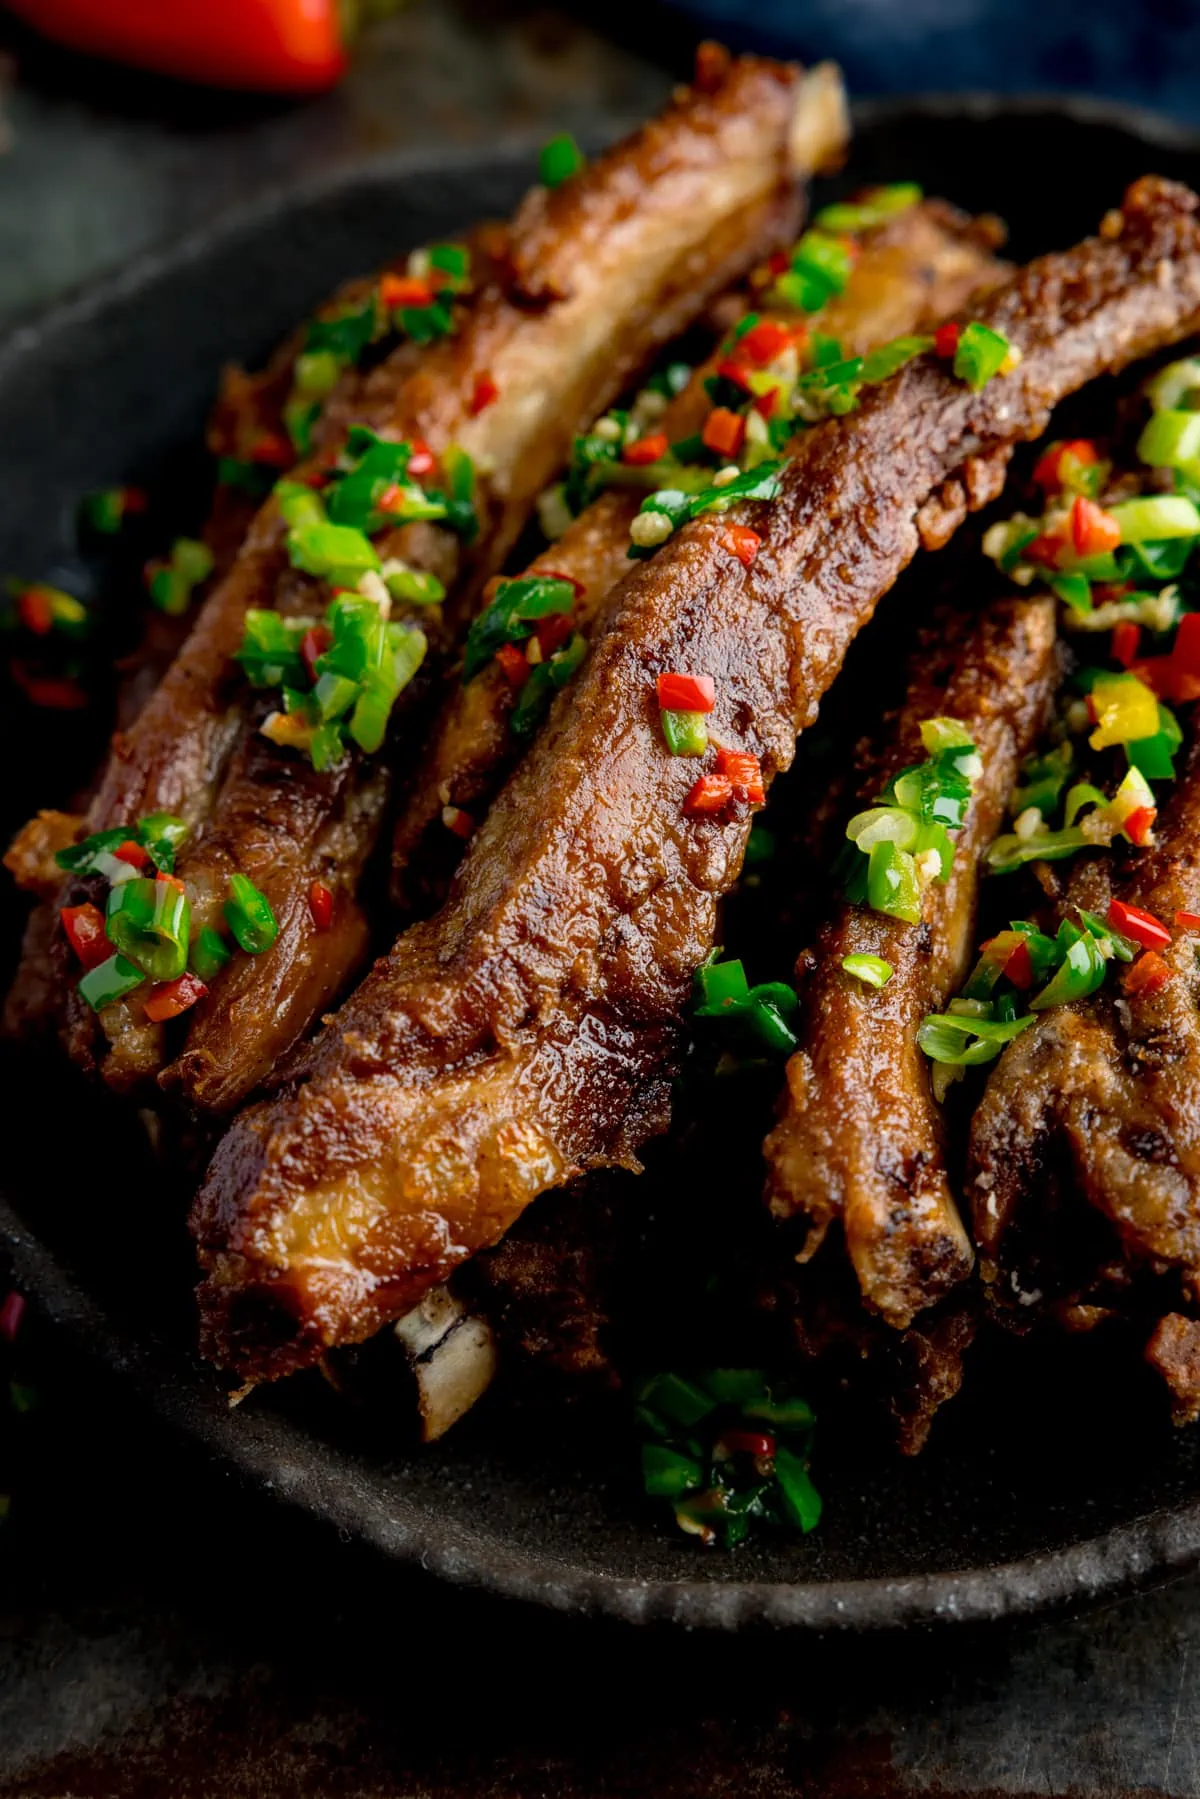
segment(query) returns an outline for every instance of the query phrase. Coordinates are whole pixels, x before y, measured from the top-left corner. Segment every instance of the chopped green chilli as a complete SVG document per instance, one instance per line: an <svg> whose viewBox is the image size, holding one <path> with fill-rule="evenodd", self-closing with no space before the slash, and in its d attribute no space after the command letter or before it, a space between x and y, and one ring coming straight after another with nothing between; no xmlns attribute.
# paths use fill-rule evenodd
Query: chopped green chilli
<svg viewBox="0 0 1200 1799"><path fill-rule="evenodd" d="M195 588L209 577L214 565L212 553L204 543L190 538L179 538L173 543L169 559L152 567L149 573L149 593L154 606L168 615L179 616L188 610Z"/></svg>
<svg viewBox="0 0 1200 1799"><path fill-rule="evenodd" d="M808 1403L790 1389L772 1383L761 1369L711 1369L691 1377L666 1372L644 1380L636 1390L636 1418L643 1433L642 1472L646 1495L669 1502L679 1527L708 1545L735 1546L760 1527L811 1532L821 1520L821 1500L808 1472L816 1420Z"/></svg>
<svg viewBox="0 0 1200 1799"><path fill-rule="evenodd" d="M585 159L573 136L568 133L562 133L549 140L541 151L539 161L539 176L543 185L552 188L560 186L583 168Z"/></svg>
<svg viewBox="0 0 1200 1799"><path fill-rule="evenodd" d="M796 994L790 986L779 982L766 982L750 987L741 960L720 961L721 950L712 952L695 974L697 1002L694 1008L694 1017L724 1021L732 1027L735 1037L756 1053L789 1054L797 1045L797 1038L788 1021L798 1008Z"/></svg>
<svg viewBox="0 0 1200 1799"><path fill-rule="evenodd" d="M971 321L962 328L955 353L953 367L955 376L964 381L975 391L982 389L993 376L1000 372L1012 353L1012 347L1006 337L977 321Z"/></svg>

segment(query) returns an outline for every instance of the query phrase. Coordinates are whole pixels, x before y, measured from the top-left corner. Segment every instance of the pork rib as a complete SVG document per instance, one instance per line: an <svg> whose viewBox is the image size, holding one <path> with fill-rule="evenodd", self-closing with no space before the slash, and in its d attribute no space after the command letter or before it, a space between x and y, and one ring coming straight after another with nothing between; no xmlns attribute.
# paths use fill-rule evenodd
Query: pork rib
<svg viewBox="0 0 1200 1799"><path fill-rule="evenodd" d="M970 219L942 202L928 201L908 209L866 236L846 291L831 302L811 325L837 339L847 355L861 354L897 335L923 330L956 312L972 296L998 284L1006 269L993 255L999 235L994 221ZM519 755L507 723L516 696L499 668L491 666L466 685L457 678L422 754L398 817L393 840L393 894L403 915L428 912L444 898L453 866L453 849L462 845L441 823L447 804L477 817L485 810ZM643 495L612 491L601 496L525 572L530 576L554 572L574 580L579 590L571 619L575 629L589 635L610 593L628 571L629 528ZM665 414L659 427L673 443L698 432L710 405L703 381L715 372L717 356L703 366Z"/></svg>
<svg viewBox="0 0 1200 1799"><path fill-rule="evenodd" d="M696 766L665 751L653 684L664 669L709 670L717 681L713 735L760 755L767 780L788 763L854 636L923 540L942 541L968 508L991 497L1015 441L1040 434L1055 403L1088 381L1187 334L1200 316L1200 204L1187 189L1149 177L1134 186L1104 236L1032 264L981 308L982 321L1005 334L1023 357L1016 370L971 393L935 357L920 358L867 396L858 412L816 427L799 440L776 501L695 519L621 584L591 655L475 838L443 911L407 932L324 1029L279 1097L243 1113L221 1143L192 1215L206 1276L200 1294L208 1352L256 1378L285 1373L397 1316L473 1252L497 1240L535 1195L591 1166L634 1165L638 1144L665 1125L693 973L713 945L718 902L739 873L750 816L693 820L682 809ZM748 569L724 545L730 516L753 526L762 545Z"/></svg>
<svg viewBox="0 0 1200 1799"><path fill-rule="evenodd" d="M843 93L835 71L801 71L758 58L709 59L696 86L679 92L661 116L557 190L533 189L508 233L501 274L474 292L459 330L414 357L405 344L353 390L352 417L392 438L425 441L437 456L455 442L479 469L479 534L468 552L441 526L407 526L389 533L378 549L439 573L450 591L440 635L425 616L432 666L523 525L537 494L565 459L572 437L615 397L628 378L752 263L795 231L801 198L794 178L840 152L845 130ZM197 897L197 923L235 868L262 889L282 925L273 947L255 960L235 956L190 1018L184 1052L165 1078L191 1106L216 1112L235 1106L341 988L361 959L366 934L354 887L377 833L388 786L387 758L350 757L322 776L300 766L296 751L251 743L262 713L233 664L248 606L320 616L328 593L288 566L277 507L270 502L256 520L237 564L206 606L185 647L127 738L118 741L88 823L95 830L159 809L181 812L193 827L177 873ZM161 1071L167 1036L145 1022L137 993L95 1020L77 997L69 1002L69 1046L77 1061L98 1063L109 1083L128 1091ZM315 878L333 884L338 928L318 938L305 915L305 898ZM485 374L496 394L483 409L475 396ZM345 428L350 402L333 410ZM420 705L420 683L405 698Z"/></svg>
<svg viewBox="0 0 1200 1799"><path fill-rule="evenodd" d="M928 888L922 924L910 925L860 906L840 903L801 964L802 1044L788 1064L780 1119L765 1145L769 1207L779 1219L804 1218L810 1229L801 1259L812 1257L834 1219L841 1219L845 1243L866 1304L899 1330L969 1273L973 1258L946 1172L941 1114L916 1034L924 1013L940 1010L962 982L971 956L980 856L998 830L1021 763L1042 725L1057 678L1055 601L1044 595L996 602L973 624L947 671L927 645L887 757L862 803L871 804L885 779L923 758L920 722L939 713L954 718L970 732L982 763L947 883ZM842 969L845 956L864 953L884 957L894 971L882 991L872 991Z"/></svg>

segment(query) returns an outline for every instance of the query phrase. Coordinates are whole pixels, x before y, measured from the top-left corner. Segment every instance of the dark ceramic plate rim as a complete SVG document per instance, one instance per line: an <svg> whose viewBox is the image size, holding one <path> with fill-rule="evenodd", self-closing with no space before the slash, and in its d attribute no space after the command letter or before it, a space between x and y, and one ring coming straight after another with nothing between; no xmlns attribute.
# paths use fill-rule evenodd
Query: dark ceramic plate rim
<svg viewBox="0 0 1200 1799"><path fill-rule="evenodd" d="M793 1627L816 1631L882 1629L921 1623L984 1622L1094 1600L1200 1566L1200 1498L1167 1506L1062 1549L1009 1562L926 1575L817 1582L725 1581L645 1581L572 1569L512 1548L480 1554L454 1525L439 1538L394 1518L385 1523L358 1496L338 1452L283 1416L263 1410L251 1418L232 1413L197 1361L173 1357L119 1331L54 1252L40 1241L0 1193L0 1241L12 1254L15 1276L53 1322L66 1330L113 1373L127 1380L155 1412L257 1485L394 1557L449 1581L569 1613L696 1628ZM400 155L345 168L261 198L166 249L152 253L32 321L19 322L0 349L0 383L15 362L144 287L203 258L215 239L236 241L281 209L328 195L352 184L387 183L428 169L528 161L534 145L510 138L499 147L438 155ZM1020 117L1051 109L1080 122L1108 124L1162 147L1200 155L1200 135L1140 107L1076 96L930 95L856 103L855 120L875 126L917 114L943 119Z"/></svg>

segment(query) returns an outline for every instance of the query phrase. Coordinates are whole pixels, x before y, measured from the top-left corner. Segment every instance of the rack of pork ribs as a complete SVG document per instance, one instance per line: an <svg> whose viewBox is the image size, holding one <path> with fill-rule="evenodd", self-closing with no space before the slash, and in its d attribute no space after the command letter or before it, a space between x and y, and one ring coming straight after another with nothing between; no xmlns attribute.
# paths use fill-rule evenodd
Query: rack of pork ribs
<svg viewBox="0 0 1200 1799"><path fill-rule="evenodd" d="M399 1346L415 1374L423 1434L436 1437L486 1389L499 1362L549 1377L557 1393L619 1382L617 1309L643 1226L634 1175L671 1124L672 1096L688 1049L694 975L715 948L765 793L792 762L857 636L914 556L938 550L1002 489L1014 448L1043 434L1057 405L1089 383L1180 343L1200 322L1200 223L1189 191L1147 176L1090 240L1015 270L998 259L999 227L929 199L863 216L847 278L799 321L777 276L804 223L807 178L841 160L848 127L838 74L725 55L709 46L661 116L559 185L534 187L507 224L477 226L448 331L387 341L322 395L291 482L313 488L364 439L421 446L432 466L465 451L476 473L470 533L431 517L372 531L379 562L437 578L443 603L410 608L427 648L373 755L352 744L328 766L263 730L269 704L238 663L248 612L319 618L329 588L293 560L287 504L219 491L209 529L217 570L188 621L154 621L127 683L110 754L76 814L43 813L18 837L7 866L36 897L6 1018L9 1032L54 1039L84 1074L206 1148L191 1212L203 1351L242 1386L350 1364L369 1342ZM1057 1280L1052 1305L1070 1323L1149 1303L1150 1350L1188 1418L1200 1407L1200 1325L1190 1320L1200 1258L1200 1034L1195 956L1181 946L1172 987L1127 1004L1103 997L1049 1014L1000 1059L974 1122L967 1172L952 1157L915 1030L957 992L972 955L980 863L1062 678L1054 602L1040 592L996 597L972 577L916 634L906 694L873 723L856 765L866 795L919 756L921 720L946 713L969 729L981 764L948 881L933 888L919 928L837 901L823 854L845 779L806 793L799 891L778 898L799 961L799 1037L765 1149L768 1205L754 1192L743 1228L748 1306L782 1355L821 1356L841 1341L887 1369L902 1446L919 1448L937 1405L955 1391L981 1302L1025 1281L1044 1209L1089 1205L1108 1233L1098 1260ZM840 415L796 417L771 485L692 512L655 542L636 526L647 489L633 480L586 491L554 542L528 553L538 498L564 475L575 443L685 337L697 367L658 403L649 436L706 441L735 336L751 310L793 345L820 332L850 358L966 316L1008 341L1005 368L975 387L935 352L912 353ZM62 912L103 896L100 876L60 869L57 851L159 812L186 823L175 864L197 930L219 924L231 874L241 873L268 902L279 930L264 953L231 957L181 1017L155 1021L137 991L95 1011L81 999ZM499 574L570 583L576 663L535 732L514 729L517 692L499 658L462 677ZM1072 876L1062 906L1108 881L1153 910L1200 906L1192 820L1200 775L1184 775L1154 851ZM711 741L756 771L706 812L686 805L698 765L664 743L654 680L678 668L716 676ZM211 448L237 460L285 437L303 333L259 375L228 374L210 430ZM841 969L852 953L885 956L893 977L873 993ZM379 276L341 289L321 315L334 322L380 287ZM329 896L322 929L313 928L313 882Z"/></svg>

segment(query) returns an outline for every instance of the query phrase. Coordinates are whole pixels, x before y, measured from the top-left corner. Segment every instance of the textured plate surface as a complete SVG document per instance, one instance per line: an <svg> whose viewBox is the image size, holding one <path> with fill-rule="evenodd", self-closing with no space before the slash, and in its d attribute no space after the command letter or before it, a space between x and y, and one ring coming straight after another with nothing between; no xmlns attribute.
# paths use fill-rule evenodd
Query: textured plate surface
<svg viewBox="0 0 1200 1799"><path fill-rule="evenodd" d="M259 1398L233 1413L190 1349L185 1260L147 1181L128 1176L109 1120L70 1099L70 1137L80 1145L77 1175L62 1143L55 1083L14 1053L4 1066L9 1127L0 1231L30 1292L171 1419L254 1479L381 1549L446 1577L567 1610L726 1628L756 1623L857 1629L936 1619L983 1619L1083 1599L1200 1562L1200 1436L1172 1433L1152 1392L1135 1377L1067 1358L1059 1368L982 1365L967 1399L947 1412L925 1457L903 1466L825 1434L817 1470L827 1517L814 1540L749 1546L730 1556L705 1555L644 1509L629 1445L601 1433L539 1432L483 1408L435 1451L401 1456L313 1386ZM424 239L508 210L532 168L527 155L478 161L386 166L264 206L76 301L0 348L0 571L73 573L72 512L82 490L156 468L196 437L220 362L259 355L340 278ZM1200 178L1200 151L1191 139L1141 115L1085 104L978 101L865 106L847 183L911 177L969 207L1005 215L1018 257L1075 240L1146 170ZM72 761L82 750L14 741L7 723L3 822L66 799ZM5 898L6 940L11 944L17 916Z"/></svg>

